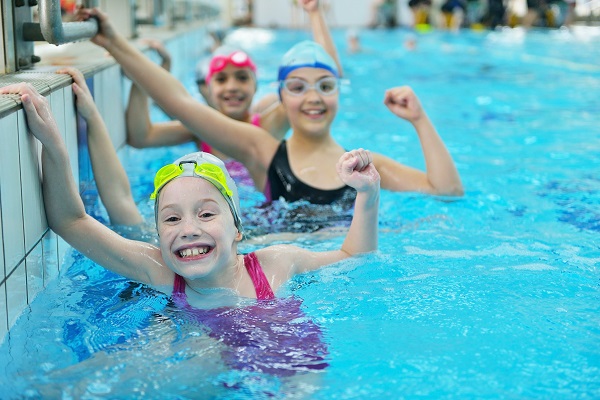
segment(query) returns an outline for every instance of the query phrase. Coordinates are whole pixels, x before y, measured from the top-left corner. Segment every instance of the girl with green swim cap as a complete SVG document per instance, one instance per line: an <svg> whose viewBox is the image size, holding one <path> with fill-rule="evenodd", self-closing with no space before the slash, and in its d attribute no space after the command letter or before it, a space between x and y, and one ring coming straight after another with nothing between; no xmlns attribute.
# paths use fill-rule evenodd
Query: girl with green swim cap
<svg viewBox="0 0 600 400"><path fill-rule="evenodd" d="M157 227L159 235L159 246L122 237L86 213L71 171L68 151L46 99L29 84L21 83L0 88L0 94L19 94L26 113L29 130L42 144L43 197L49 227L81 253L103 267L125 277L148 285L167 294L185 294L190 305L201 303L206 294L206 289L225 288L242 297L265 299L273 298L278 288L294 275L317 269L355 255L377 250L379 190L379 175L373 164L370 152L360 149L344 153L337 162L336 169L340 180L357 191L354 218L340 250L316 252L290 245L269 246L245 255L238 254L237 247L242 238L242 228L235 184L219 159L204 153L191 154L160 170L156 177L153 196L156 200Z"/></svg>

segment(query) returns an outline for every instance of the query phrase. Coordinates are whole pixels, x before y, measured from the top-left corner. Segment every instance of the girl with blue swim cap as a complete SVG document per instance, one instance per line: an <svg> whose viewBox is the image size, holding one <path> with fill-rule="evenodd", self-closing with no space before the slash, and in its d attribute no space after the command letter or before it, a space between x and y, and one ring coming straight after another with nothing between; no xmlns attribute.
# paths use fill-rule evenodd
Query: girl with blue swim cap
<svg viewBox="0 0 600 400"><path fill-rule="evenodd" d="M107 49L131 78L139 85L169 114L178 119L202 140L243 163L250 173L256 188L264 192L268 200L284 199L288 201L303 200L318 204L328 204L339 202L352 206L351 193L337 175L335 167L337 160L346 150L333 139L330 129L337 112L339 92L339 72L335 62L322 47L312 42L303 42L295 46L284 55L279 72L281 100L293 132L287 141L278 141L262 128L232 120L195 100L178 80L149 60L122 36L114 31L106 15L97 9L81 11L83 19L93 16L99 19L100 31L91 41ZM386 90L383 103L396 115L412 123L421 142L427 168L425 172L407 166L381 154L373 154L374 165L380 171L382 188L394 191L412 191L437 195L462 195L463 188L453 160L417 97L410 87L404 86Z"/></svg>

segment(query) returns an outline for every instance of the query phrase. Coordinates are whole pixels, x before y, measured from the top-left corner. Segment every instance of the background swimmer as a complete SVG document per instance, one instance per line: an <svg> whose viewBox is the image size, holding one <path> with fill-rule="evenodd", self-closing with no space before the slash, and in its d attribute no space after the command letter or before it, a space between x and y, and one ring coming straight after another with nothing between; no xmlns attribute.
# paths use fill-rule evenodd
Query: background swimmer
<svg viewBox="0 0 600 400"><path fill-rule="evenodd" d="M73 80L72 88L75 96L77 113L85 120L87 127L88 148L92 169L100 198L106 209L112 225L136 226L143 223L143 219L136 205L132 195L130 183L126 173L118 157L109 135L103 119L98 110L82 73L74 68L68 67L55 71L61 74L69 74Z"/></svg>

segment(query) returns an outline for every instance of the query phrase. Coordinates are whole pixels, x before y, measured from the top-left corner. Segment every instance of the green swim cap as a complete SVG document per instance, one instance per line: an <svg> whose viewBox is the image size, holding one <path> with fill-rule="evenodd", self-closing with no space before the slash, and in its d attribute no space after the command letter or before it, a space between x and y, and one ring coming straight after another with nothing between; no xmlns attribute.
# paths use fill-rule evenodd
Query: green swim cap
<svg viewBox="0 0 600 400"><path fill-rule="evenodd" d="M240 203L236 185L227 170L223 162L217 157L209 153L203 152L195 152L181 157L171 164L167 164L160 169L155 176L154 181L155 189L150 198L155 200L155 219L158 223L158 196L163 187L171 181L180 177L198 177L206 180L215 186L223 196L227 202L232 213L236 227L241 234L243 231L240 209Z"/></svg>

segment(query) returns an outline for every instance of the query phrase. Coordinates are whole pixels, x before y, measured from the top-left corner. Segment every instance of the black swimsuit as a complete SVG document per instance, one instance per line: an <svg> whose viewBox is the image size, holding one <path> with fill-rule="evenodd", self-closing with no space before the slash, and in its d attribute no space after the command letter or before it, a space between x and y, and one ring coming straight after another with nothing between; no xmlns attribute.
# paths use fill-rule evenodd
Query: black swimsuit
<svg viewBox="0 0 600 400"><path fill-rule="evenodd" d="M352 187L345 185L341 188L330 190L324 190L312 187L301 181L295 176L290 166L287 151L286 142L284 139L280 144L271 162L268 172L268 180L265 189L265 194L268 202L282 198L288 202L292 202L302 200L315 204L340 204L352 208L356 196L356 192Z"/></svg>

